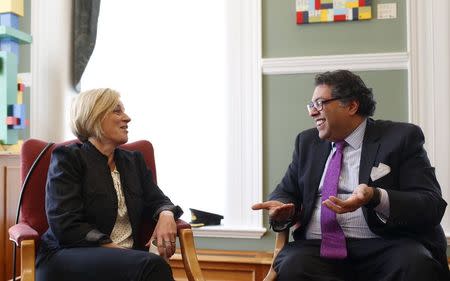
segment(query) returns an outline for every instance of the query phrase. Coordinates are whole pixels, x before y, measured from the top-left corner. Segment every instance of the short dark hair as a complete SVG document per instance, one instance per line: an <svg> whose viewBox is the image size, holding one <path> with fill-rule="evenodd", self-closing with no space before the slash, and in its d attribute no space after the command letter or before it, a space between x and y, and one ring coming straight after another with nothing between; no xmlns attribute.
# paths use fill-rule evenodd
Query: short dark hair
<svg viewBox="0 0 450 281"><path fill-rule="evenodd" d="M359 101L359 107L357 113L358 114L365 117L371 116L374 114L376 106L376 102L373 97L372 89L368 88L359 76L347 70L338 70L334 71L329 71L315 75L315 86L323 85L324 84L331 87L333 98L341 98L341 103L347 103L354 100Z"/></svg>

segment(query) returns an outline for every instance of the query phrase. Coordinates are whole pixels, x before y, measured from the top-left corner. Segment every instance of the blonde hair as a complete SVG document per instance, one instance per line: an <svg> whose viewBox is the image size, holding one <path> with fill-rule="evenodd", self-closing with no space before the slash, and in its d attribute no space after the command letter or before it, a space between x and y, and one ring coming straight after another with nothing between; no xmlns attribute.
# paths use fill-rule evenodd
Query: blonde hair
<svg viewBox="0 0 450 281"><path fill-rule="evenodd" d="M101 88L99 89L93 89L81 93L73 100L71 108L70 121L71 130L78 139L83 142L87 141L91 137L100 138L104 135L101 127L101 123L105 117L107 113L111 112L119 104L120 94L115 90L107 88Z"/></svg>

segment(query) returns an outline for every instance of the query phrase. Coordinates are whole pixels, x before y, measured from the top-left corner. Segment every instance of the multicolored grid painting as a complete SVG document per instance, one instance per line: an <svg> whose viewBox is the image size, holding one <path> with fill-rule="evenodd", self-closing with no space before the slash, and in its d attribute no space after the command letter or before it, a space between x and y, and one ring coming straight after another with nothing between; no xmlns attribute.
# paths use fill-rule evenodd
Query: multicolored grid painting
<svg viewBox="0 0 450 281"><path fill-rule="evenodd" d="M348 21L367 20L372 18L371 6L372 0L296 0L296 6L297 24L303 24L325 22Z"/></svg>

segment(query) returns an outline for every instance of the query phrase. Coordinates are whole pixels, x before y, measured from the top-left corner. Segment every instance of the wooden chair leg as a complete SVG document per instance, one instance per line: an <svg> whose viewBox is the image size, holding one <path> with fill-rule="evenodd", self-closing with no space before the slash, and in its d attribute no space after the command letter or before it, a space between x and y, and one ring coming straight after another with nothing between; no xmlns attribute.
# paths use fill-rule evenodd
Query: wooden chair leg
<svg viewBox="0 0 450 281"><path fill-rule="evenodd" d="M179 232L179 238L181 249L182 258L187 277L189 281L205 281L200 268L195 249L195 246L192 229L180 229Z"/></svg>
<svg viewBox="0 0 450 281"><path fill-rule="evenodd" d="M276 236L275 247L273 255L272 264L268 273L264 279L262 280L265 281L276 281L277 279L277 275L273 267L273 262L278 254L281 250L287 243L289 239L289 229L285 230L285 231L277 233Z"/></svg>
<svg viewBox="0 0 450 281"><path fill-rule="evenodd" d="M35 244L34 240L23 240L21 243L21 281L35 281Z"/></svg>

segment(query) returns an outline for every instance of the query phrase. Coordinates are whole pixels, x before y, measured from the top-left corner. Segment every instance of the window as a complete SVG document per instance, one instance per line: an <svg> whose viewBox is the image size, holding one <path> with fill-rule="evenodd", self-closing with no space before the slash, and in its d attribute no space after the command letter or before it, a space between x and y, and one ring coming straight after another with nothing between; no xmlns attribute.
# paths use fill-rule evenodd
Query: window
<svg viewBox="0 0 450 281"><path fill-rule="evenodd" d="M250 211L252 203L262 200L261 101L260 70L259 5L258 1L223 0L219 1L200 0L192 1L130 1L125 4L114 1L103 1L101 5L96 46L81 81L82 90L99 87L111 87L121 92L126 111L132 119L129 136L130 140L145 139L151 140L155 148L159 185L175 204L181 205L185 211L184 219L190 221L189 208L199 209L224 215L223 226L197 229L197 235L210 236L259 238L264 232L261 213Z"/></svg>

